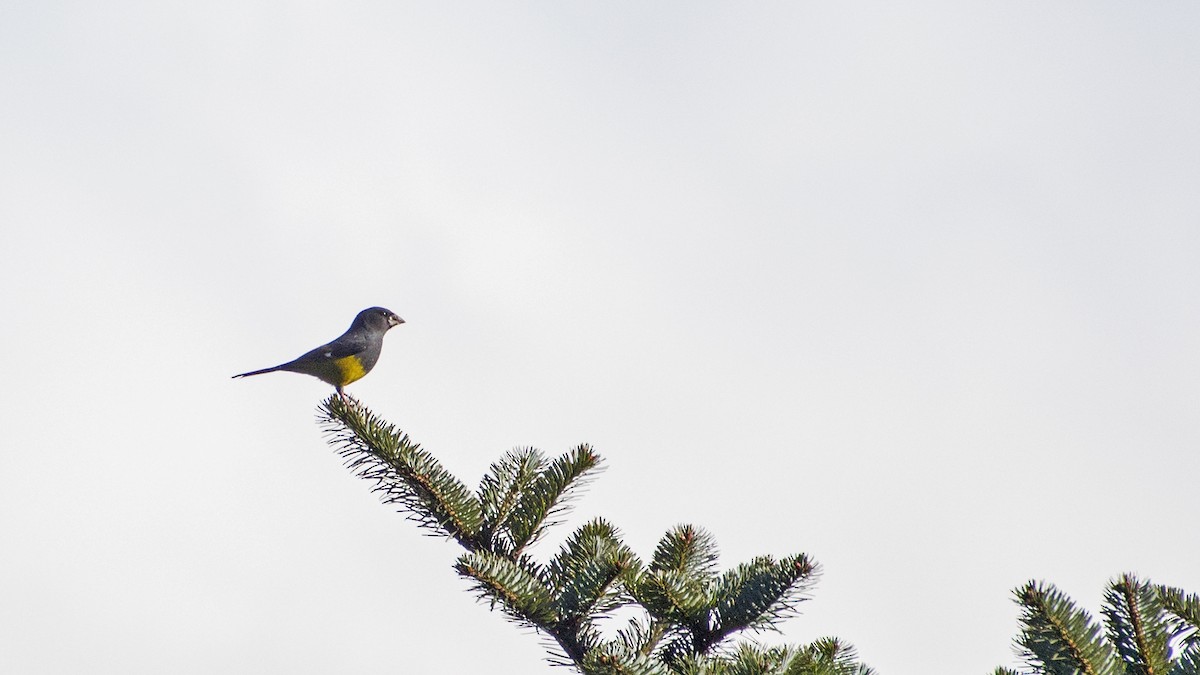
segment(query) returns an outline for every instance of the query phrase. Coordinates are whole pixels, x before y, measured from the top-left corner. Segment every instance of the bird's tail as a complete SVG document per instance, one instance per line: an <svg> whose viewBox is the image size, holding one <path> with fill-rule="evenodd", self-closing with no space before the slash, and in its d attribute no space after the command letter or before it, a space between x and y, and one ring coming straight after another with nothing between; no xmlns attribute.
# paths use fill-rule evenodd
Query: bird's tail
<svg viewBox="0 0 1200 675"><path fill-rule="evenodd" d="M231 377L235 379L278 371L283 367L281 366L277 366L254 371L238 374Z"/></svg>

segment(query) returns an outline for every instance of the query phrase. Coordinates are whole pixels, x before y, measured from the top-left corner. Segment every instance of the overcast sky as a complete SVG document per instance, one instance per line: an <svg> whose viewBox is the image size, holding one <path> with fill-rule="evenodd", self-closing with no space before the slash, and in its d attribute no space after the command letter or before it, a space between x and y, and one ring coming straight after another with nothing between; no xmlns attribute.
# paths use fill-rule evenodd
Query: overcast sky
<svg viewBox="0 0 1200 675"><path fill-rule="evenodd" d="M476 602L450 568L459 550L422 534L343 468L315 425L315 406L332 391L316 379L285 373L234 381L230 374L280 363L340 334L360 308L383 304L408 321L388 335L380 365L349 391L412 435L470 485L508 448L534 445L553 455L588 441L609 467L576 504L572 526L602 514L647 558L664 530L687 521L714 533L726 568L760 554L810 553L825 569L811 601L768 644L839 635L882 673L979 673L1010 663L1018 616L1009 591L1030 578L1050 580L1096 614L1107 579L1126 571L1200 592L1200 538L1194 530L1200 471L1200 4L951 1L919 3L9 2L0 7L0 308L8 384L0 394L0 671L7 673L548 673L541 641ZM537 550L548 558L567 526Z"/></svg>

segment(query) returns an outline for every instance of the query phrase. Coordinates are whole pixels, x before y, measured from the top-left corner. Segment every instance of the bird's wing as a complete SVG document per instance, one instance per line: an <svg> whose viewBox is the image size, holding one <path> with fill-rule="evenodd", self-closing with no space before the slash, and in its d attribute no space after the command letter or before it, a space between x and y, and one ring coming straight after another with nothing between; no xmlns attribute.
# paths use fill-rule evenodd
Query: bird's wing
<svg viewBox="0 0 1200 675"><path fill-rule="evenodd" d="M343 336L332 342L317 348L300 357L297 361L318 359L332 361L359 354L366 350L369 345L368 341L358 336Z"/></svg>

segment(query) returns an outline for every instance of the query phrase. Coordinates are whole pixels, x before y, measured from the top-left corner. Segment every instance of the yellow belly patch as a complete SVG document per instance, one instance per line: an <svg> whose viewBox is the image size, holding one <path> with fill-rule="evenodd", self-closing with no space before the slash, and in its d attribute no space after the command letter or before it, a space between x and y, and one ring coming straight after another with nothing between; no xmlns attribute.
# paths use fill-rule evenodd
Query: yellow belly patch
<svg viewBox="0 0 1200 675"><path fill-rule="evenodd" d="M366 372L357 356L353 355L334 360L333 363L338 369L341 375L340 385L345 386L365 376Z"/></svg>

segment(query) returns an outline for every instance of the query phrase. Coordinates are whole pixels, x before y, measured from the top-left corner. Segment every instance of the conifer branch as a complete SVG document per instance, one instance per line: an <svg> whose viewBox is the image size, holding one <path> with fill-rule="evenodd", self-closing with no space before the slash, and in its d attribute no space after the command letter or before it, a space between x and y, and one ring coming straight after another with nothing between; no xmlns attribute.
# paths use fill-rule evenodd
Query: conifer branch
<svg viewBox="0 0 1200 675"><path fill-rule="evenodd" d="M569 498L602 464L590 446L580 445L552 462L533 448L513 450L492 465L474 493L406 435L349 397L335 396L323 402L320 411L329 441L355 473L374 482L373 489L423 527L453 538L468 551L456 562L456 571L472 582L474 590L517 623L539 630L557 643L556 661L590 675L867 675L870 669L848 670L840 667L853 661L852 649L815 643L802 650L741 645L733 658L720 644L738 630L767 628L793 611L816 574L816 565L802 554L777 561L764 556L717 576L717 545L706 531L684 524L664 534L648 567L621 541L618 530L603 519L595 519L578 528L544 567L525 552L564 510ZM610 639L604 639L596 624L616 610L637 603L646 612Z"/></svg>
<svg viewBox="0 0 1200 675"><path fill-rule="evenodd" d="M548 573L556 598L556 609L563 622L581 622L585 617L593 619L617 606L620 601L614 586L622 576L636 572L641 563L629 548L619 541L616 529L601 519L596 519L578 529L563 546L561 552L548 564Z"/></svg>
<svg viewBox="0 0 1200 675"><path fill-rule="evenodd" d="M804 594L815 581L818 566L801 553L776 562L769 556L763 556L723 574L716 592L715 625L709 635L704 637L704 642L714 644L730 634L747 628L762 629L796 613L796 606L805 599Z"/></svg>
<svg viewBox="0 0 1200 675"><path fill-rule="evenodd" d="M710 607L709 587L701 580L690 577L680 571L644 572L630 590L634 598L656 619L690 629L703 630L707 628L707 613Z"/></svg>
<svg viewBox="0 0 1200 675"><path fill-rule="evenodd" d="M712 579L719 555L715 541L709 532L691 525L679 525L666 533L660 541L656 549L649 569L653 572L663 572L674 571L707 581Z"/></svg>
<svg viewBox="0 0 1200 675"><path fill-rule="evenodd" d="M1054 673L1082 673L1086 675L1117 675L1118 669L1111 647L1100 639L1100 628L1085 611L1078 609L1071 600L1051 585L1032 581L1014 593L1023 609L1021 621L1025 628L1017 642L1025 651L1031 665L1038 664L1051 668Z"/></svg>
<svg viewBox="0 0 1200 675"><path fill-rule="evenodd" d="M875 675L875 671L858 662L858 656L853 648L833 638L823 638L801 648L777 647L765 647L751 643L741 643L732 652L719 654L705 660L692 654L682 658L676 663L674 672L680 675Z"/></svg>
<svg viewBox="0 0 1200 675"><path fill-rule="evenodd" d="M636 654L614 654L602 649L588 654L582 665L583 672L589 675L672 675L671 671L660 661Z"/></svg>
<svg viewBox="0 0 1200 675"><path fill-rule="evenodd" d="M531 489L546 463L542 454L533 448L513 450L491 466L488 474L483 478L478 492L483 511L485 524L482 538L492 544L499 551L509 554L515 553L516 547L512 540L509 520L521 501L523 495Z"/></svg>
<svg viewBox="0 0 1200 675"><path fill-rule="evenodd" d="M826 637L817 640L792 654L791 658L783 671L783 675L875 675L875 671L858 661L858 655L853 647L834 638Z"/></svg>
<svg viewBox="0 0 1200 675"><path fill-rule="evenodd" d="M1187 594L1182 589L1160 585L1155 587L1157 591L1164 610L1172 616L1172 637L1181 639L1190 645L1200 647L1200 594Z"/></svg>
<svg viewBox="0 0 1200 675"><path fill-rule="evenodd" d="M478 538L483 524L482 508L479 502L464 485L451 474L431 455L390 424L384 422L352 398L333 395L322 404L323 422L331 444L335 446L350 468L363 478L374 482L373 492L380 493L383 503L400 505L407 516L422 526L439 534L451 536L471 551L479 546Z"/></svg>
<svg viewBox="0 0 1200 675"><path fill-rule="evenodd" d="M496 599L505 611L514 619L527 626L537 628L557 622L558 616L554 609L554 600L549 589L545 586L536 569L527 563L517 561L485 551L465 552L455 565L457 573L474 581L476 590L482 598Z"/></svg>
<svg viewBox="0 0 1200 675"><path fill-rule="evenodd" d="M1168 675L1200 675L1200 644L1196 643L1191 643L1179 656L1176 660L1174 666Z"/></svg>
<svg viewBox="0 0 1200 675"><path fill-rule="evenodd" d="M1111 581L1106 591L1102 610L1107 628L1107 642L1100 636L1098 627L1087 614L1051 585L1032 581L1014 591L1018 603L1023 609L1021 620L1024 628L1015 643L1035 673L1071 674L1085 673L1139 675L1200 675L1200 646L1194 620L1200 613L1200 597L1189 595L1178 589L1141 581L1131 574L1125 574ZM1019 675L1013 669L999 668L992 675Z"/></svg>
<svg viewBox="0 0 1200 675"><path fill-rule="evenodd" d="M650 655L657 649L662 640L667 636L671 629L670 625L663 621L654 619L650 619L649 624L646 628L643 641L639 651L643 655Z"/></svg>
<svg viewBox="0 0 1200 675"><path fill-rule="evenodd" d="M584 444L577 447L557 459L540 473L530 488L522 492L509 522L508 527L514 552L518 553L538 540L546 528L559 523L551 520L567 508L572 493L584 486L588 477L600 468L600 456L588 445Z"/></svg>
<svg viewBox="0 0 1200 675"><path fill-rule="evenodd" d="M648 612L656 629L656 643L668 634L686 630L692 633L705 632L709 629L711 604L711 587L715 579L714 571L719 553L711 535L702 529L689 525L680 525L670 530L662 537L646 570L631 581L629 588L632 595ZM688 649L678 644L669 643L665 656L670 661L678 653L684 653Z"/></svg>
<svg viewBox="0 0 1200 675"><path fill-rule="evenodd" d="M1108 637L1125 663L1128 672L1140 675L1164 675L1170 667L1169 636L1163 610L1155 591L1150 585L1139 582L1133 575L1127 574L1113 581L1105 594L1105 605L1103 610L1108 628Z"/></svg>
<svg viewBox="0 0 1200 675"><path fill-rule="evenodd" d="M713 575L717 554L715 543L705 531L689 526L680 526L668 532L660 541L651 563L630 588L634 597L660 626L659 639L668 633L676 634L664 649L664 659L673 664L690 652L705 654L732 634L741 630L766 628L791 615L814 580L818 567L803 554L776 561L769 557L761 557L727 572L718 578Z"/></svg>

